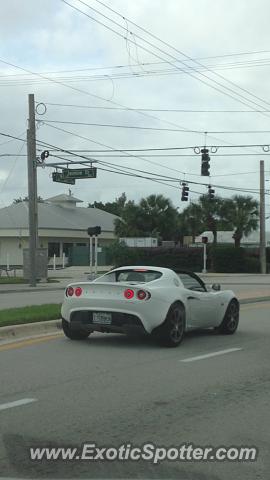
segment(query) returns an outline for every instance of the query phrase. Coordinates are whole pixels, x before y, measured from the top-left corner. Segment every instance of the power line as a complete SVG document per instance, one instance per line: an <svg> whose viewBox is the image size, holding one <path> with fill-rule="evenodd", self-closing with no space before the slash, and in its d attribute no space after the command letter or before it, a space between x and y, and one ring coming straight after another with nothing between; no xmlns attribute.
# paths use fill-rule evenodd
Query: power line
<svg viewBox="0 0 270 480"><path fill-rule="evenodd" d="M129 108L122 104L111 100L110 99L106 99L98 95L91 93L87 91L76 88L59 81L31 71L22 67L6 61L0 58L0 62L1 62L8 65L31 74L36 75L42 78L48 79L49 81L58 85L66 87L83 94L108 102L114 105L120 106L124 108L128 111L130 110ZM169 125L172 125L178 127L181 131L185 127L181 127L173 122L167 121L153 115L150 115L145 112L137 111L137 113L146 117L160 121Z"/></svg>
<svg viewBox="0 0 270 480"><path fill-rule="evenodd" d="M199 155L194 153L195 154L144 154L144 157L151 158L171 158L169 157L176 158L194 158L199 157L200 159ZM256 153L245 153L241 154L233 153L229 154L223 153L225 154L215 154L210 158L213 159L216 157L237 157L258 156L262 157L267 155L269 159L269 154L265 153L264 154ZM95 154L95 158L130 158L130 155L126 154L127 155L121 155L111 154L103 155ZM202 175L197 175L200 176Z"/></svg>
<svg viewBox="0 0 270 480"><path fill-rule="evenodd" d="M158 147L138 148L136 149L132 148L118 149L112 148L104 150L100 149L96 150L92 149L70 149L71 152L95 153L118 152L131 152L160 151L182 150L193 149L191 150L198 149L197 155L200 154L200 148L203 148L203 145L197 146L191 145L193 146L175 147ZM270 152L270 145L254 144L231 144L227 145L208 145L208 149L233 148L244 148L259 147L263 148L264 147L268 147ZM79 136L73 132L68 132L74 136ZM86 137L81 137L86 140L93 141ZM213 153L215 152L210 152Z"/></svg>
<svg viewBox="0 0 270 480"><path fill-rule="evenodd" d="M184 74L188 73L188 70L193 70L197 72L204 71L208 71L210 67L191 69L190 65L186 65L187 70L180 70L176 68L166 69L146 70L139 72L128 72L118 73L87 75L80 75L58 76L53 78L59 81L64 81L69 83L76 82L83 82L122 79L135 79L137 78L176 75ZM47 84L50 80L31 78L35 75L27 74L12 74L14 75L0 76L0 87L7 87L26 86ZM256 63L253 65L249 62L242 64L238 63L231 64L222 64L212 65L211 69L215 71L220 70L229 70L237 68L239 69L263 66L269 66L270 62ZM29 78L17 78L17 76L22 77L31 77ZM134 66L142 66L142 64L137 64ZM16 78L5 78L10 76ZM158 63L167 63L165 62L155 62ZM80 70L85 72L86 69Z"/></svg>
<svg viewBox="0 0 270 480"><path fill-rule="evenodd" d="M180 54L188 60L193 62L199 66L204 67L204 65L197 60L193 59L182 51L174 47L168 43L164 41L157 36L153 34L146 29L133 22L100 0L96 0L96 2L126 21L127 21L143 32L164 45L169 48ZM267 101L250 92L246 89L239 86L225 77L212 71L211 69L208 69L209 72L214 74L216 77L220 78L230 84L242 91L255 98L261 102L266 103L270 106L270 102ZM217 82L206 75L201 73L198 73L202 76L213 82L218 85L224 88L235 93L233 90ZM118 24L100 12L87 4L81 0L77 0L77 1L100 14L114 23ZM139 38L151 45L160 51L163 51L157 47L136 34L135 35ZM177 61L184 65L187 63L176 58ZM242 98L246 98L244 96L238 93L237 95ZM248 99L248 101L254 103L256 106L256 103ZM67 3L66 0L61 0L65 3ZM170 55L172 59L175 57Z"/></svg>
<svg viewBox="0 0 270 480"><path fill-rule="evenodd" d="M61 0L61 1L82 14L88 17L92 20L100 24L122 38L126 39L122 34L83 11L73 5L69 3L65 0ZM239 97L243 98L251 104L255 105L261 109L263 107L252 100L248 99L242 95L234 91L230 88L223 85L204 74L200 72L198 73L209 81L222 88L235 94ZM170 54L166 52L144 38L137 34L135 34L136 37L157 50L162 53L168 56L174 60L186 66L185 62L182 61ZM218 88L202 79L197 77L197 76L187 72L188 75L198 80L202 83L207 85L216 90L224 94L245 105L248 105L238 98L233 97L232 95ZM79 2L108 20L126 32L128 31L130 34L135 35L131 32L129 30L105 15L99 11L90 6L81 0L76 0ZM126 21L127 20L138 28L159 41L176 50L168 44L159 39L153 35L149 32L127 19L117 12L101 2L100 3L107 8L115 13L119 16ZM129 42L135 44L144 50L153 55L161 60L165 59L141 45L137 41L136 43L129 38ZM184 56L190 60L194 61L191 57L187 57L184 53L177 50L180 54ZM175 67L173 63L167 60L167 63L172 65ZM247 93L251 96L258 98L254 95L248 92ZM259 100L266 103L269 103L261 99ZM237 86L240 90L244 90L242 88ZM223 77L221 77L230 83L228 80ZM182 68L176 67L180 70ZM196 71L193 67L191 69Z"/></svg>
<svg viewBox="0 0 270 480"><path fill-rule="evenodd" d="M56 126L51 124L46 124L46 122L44 122L44 124L49 126L50 127L76 137L89 141L93 143L111 149L109 150L114 150L113 147L107 145L100 142L95 141L86 137L79 135ZM181 171L165 166L164 166L156 162L154 162L144 158L144 157L128 153L128 156L135 158L138 158L146 162L154 165L163 168L183 174L183 172L179 172Z"/></svg>
<svg viewBox="0 0 270 480"><path fill-rule="evenodd" d="M270 130L241 130L219 131L213 131L209 130L206 132L202 130L197 130L187 129L183 130L175 129L142 126L136 125L129 125L107 124L96 123L80 122L70 121L54 120L46 119L46 123L61 124L75 125L86 126L92 126L110 128L134 129L139 130L165 131L169 132L196 133L202 134L206 133L215 134L255 134L259 133L261 134L270 133ZM43 122L41 119L40 121L42 124Z"/></svg>
<svg viewBox="0 0 270 480"><path fill-rule="evenodd" d="M134 109L130 106L129 110L139 111L161 112L190 113L258 113L258 111L252 110L224 110L220 109L215 110L195 109L175 109L165 108L159 109L134 107ZM108 110L121 111L126 110L126 108L116 107L94 106L87 105L69 104L56 103L50 102L46 102L46 105L52 106L67 107L86 109ZM270 112L270 108L269 110L261 110L261 112Z"/></svg>
<svg viewBox="0 0 270 480"><path fill-rule="evenodd" d="M0 131L0 135L5 137L10 138L13 140L17 140L20 141L25 142L25 139L23 139L19 137L8 134L1 132ZM5 143L7 143L6 141ZM1 145L3 145L2 143Z"/></svg>
<svg viewBox="0 0 270 480"><path fill-rule="evenodd" d="M168 180L180 183L181 179L174 177L172 177L156 174L152 172L147 172L139 169L129 168L122 166L111 164L106 163L108 162L102 162L97 160L97 164L103 164L108 165L112 168L117 168L114 170L105 170L110 171L114 173L121 173L125 172L125 175L130 176L135 176L132 174L127 173L131 170L134 170L143 173L154 176L159 176L159 181L161 177L162 178L168 181ZM251 189L253 188L246 189L235 187L220 185L216 185L212 184L213 187L222 189L230 191L234 191L250 193L254 194L255 193L259 193L259 189ZM208 186L209 182L205 183L192 181L185 179L188 183L197 185ZM95 157L90 160L83 156L79 156L79 157L87 160L87 162L79 162L83 164L95 161ZM59 150L66 153L69 151L57 147L59 152ZM52 156L63 159L65 162L66 159L58 156L54 154ZM71 163L78 163L71 160L67 161ZM53 166L57 166L54 164L50 165ZM149 179L149 176L144 178ZM186 175L184 171L182 174ZM48 163L47 166L50 166Z"/></svg>
<svg viewBox="0 0 270 480"><path fill-rule="evenodd" d="M104 70L120 69L141 66L145 67L146 66L159 65L166 64L166 61L162 61L158 62L142 62L133 64L129 64L111 65L105 66L87 67L71 69L66 69L43 71L37 73L45 75L50 74L69 73L89 71ZM203 60L219 59L222 58L240 56L255 55L265 53L270 53L270 50L263 50L261 51L254 51L225 54L212 56L200 57L196 57L191 61L198 60L196 61ZM0 76L0 80L2 78L9 78L27 77L32 75L30 74L5 74ZM246 63L251 62L251 63L268 61L268 59L261 58L263 59L254 59L246 62ZM220 64L223 65L231 65L231 62L226 64ZM234 62L234 64L241 63L245 63L243 62Z"/></svg>

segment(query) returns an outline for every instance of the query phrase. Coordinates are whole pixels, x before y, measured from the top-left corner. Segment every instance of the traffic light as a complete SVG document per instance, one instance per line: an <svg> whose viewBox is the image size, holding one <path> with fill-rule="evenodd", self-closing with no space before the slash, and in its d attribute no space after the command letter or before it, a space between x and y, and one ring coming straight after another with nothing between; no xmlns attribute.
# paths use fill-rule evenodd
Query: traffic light
<svg viewBox="0 0 270 480"><path fill-rule="evenodd" d="M89 227L87 230L87 232L89 236L96 236L100 234L101 234L101 228L100 226L97 226L93 227Z"/></svg>
<svg viewBox="0 0 270 480"><path fill-rule="evenodd" d="M205 148L201 149L202 158L201 159L201 176L209 176L210 174L210 163L209 150Z"/></svg>
<svg viewBox="0 0 270 480"><path fill-rule="evenodd" d="M215 190L213 189L212 188L210 184L208 187L208 194L209 200L213 200L215 197Z"/></svg>
<svg viewBox="0 0 270 480"><path fill-rule="evenodd" d="M182 192L181 201L188 201L189 189L189 188L186 183L182 183Z"/></svg>

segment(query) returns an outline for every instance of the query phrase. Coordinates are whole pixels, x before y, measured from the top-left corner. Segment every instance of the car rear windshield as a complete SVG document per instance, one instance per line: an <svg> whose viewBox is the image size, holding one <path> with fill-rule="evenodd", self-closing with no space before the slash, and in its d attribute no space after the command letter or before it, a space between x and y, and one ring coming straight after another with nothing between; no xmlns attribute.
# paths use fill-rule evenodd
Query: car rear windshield
<svg viewBox="0 0 270 480"><path fill-rule="evenodd" d="M114 272L110 272L102 277L102 282L118 282L147 283L156 280L162 276L162 272L144 269L131 269L129 270L119 270Z"/></svg>

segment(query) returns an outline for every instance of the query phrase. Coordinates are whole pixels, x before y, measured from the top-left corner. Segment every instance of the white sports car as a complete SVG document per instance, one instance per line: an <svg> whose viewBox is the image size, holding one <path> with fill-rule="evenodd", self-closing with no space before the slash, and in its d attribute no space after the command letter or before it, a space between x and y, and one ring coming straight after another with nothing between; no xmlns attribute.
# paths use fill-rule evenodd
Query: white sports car
<svg viewBox="0 0 270 480"><path fill-rule="evenodd" d="M203 281L194 273L183 271L176 272L171 269L147 266L140 267L124 266L113 270L92 281L75 283L67 286L61 311L63 331L71 339L85 339L92 331L124 333L141 332L151 335L165 345L173 347L179 345L185 332L192 329L215 328L220 332L226 334L232 334L237 330L239 319L239 303L234 293L230 290L220 291L220 285L214 285L208 290Z"/></svg>

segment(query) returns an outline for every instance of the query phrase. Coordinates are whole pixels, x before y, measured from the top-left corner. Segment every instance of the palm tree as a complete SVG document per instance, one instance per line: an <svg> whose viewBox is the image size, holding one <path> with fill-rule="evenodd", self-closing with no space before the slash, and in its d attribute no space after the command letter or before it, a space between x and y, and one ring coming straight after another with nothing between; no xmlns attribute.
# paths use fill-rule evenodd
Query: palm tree
<svg viewBox="0 0 270 480"><path fill-rule="evenodd" d="M240 247L241 241L243 236L247 236L253 231L257 230L258 226L258 219L259 221L258 212L259 206L258 201L249 196L236 195L231 198L223 200L222 210L221 210L223 218L225 223L230 224L234 230L233 238L235 243L235 247Z"/></svg>
<svg viewBox="0 0 270 480"><path fill-rule="evenodd" d="M181 243L183 243L184 236L192 236L192 243L195 243L195 237L199 235L204 229L204 224L202 223L201 212L199 205L195 203L192 203L186 207L183 211L179 213L179 229L181 233L180 237L181 239Z"/></svg>

